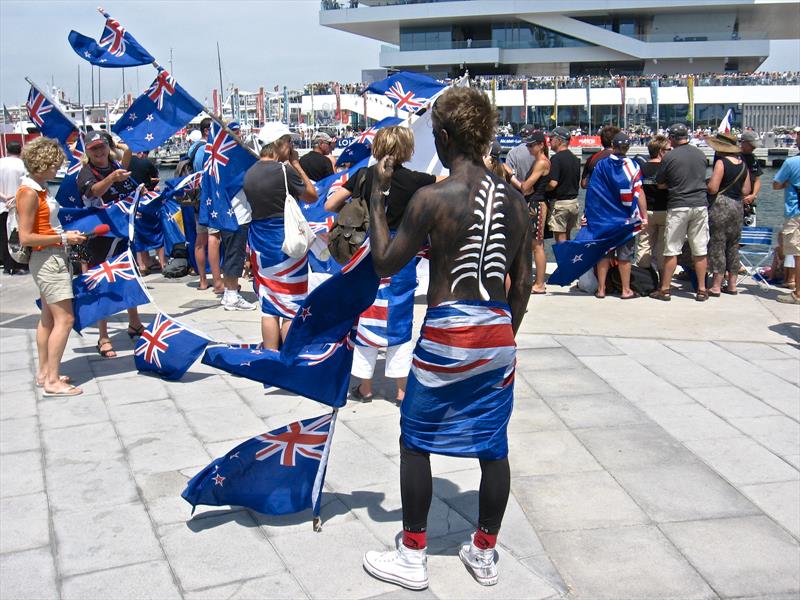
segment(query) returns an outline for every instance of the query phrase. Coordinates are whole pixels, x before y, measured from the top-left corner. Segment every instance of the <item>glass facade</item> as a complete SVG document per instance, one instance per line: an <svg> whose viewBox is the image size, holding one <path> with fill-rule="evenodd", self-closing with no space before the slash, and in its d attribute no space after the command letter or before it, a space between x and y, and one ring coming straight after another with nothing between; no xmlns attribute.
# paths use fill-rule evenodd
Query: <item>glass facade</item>
<svg viewBox="0 0 800 600"><path fill-rule="evenodd" d="M491 25L485 24L418 26L400 26L400 51L416 51L479 48L530 49L541 48L555 48L589 46L593 44L536 25L523 23L500 23Z"/></svg>
<svg viewBox="0 0 800 600"><path fill-rule="evenodd" d="M539 26L526 23L503 23L492 25L492 47L513 49L530 48L554 48L588 46L594 44Z"/></svg>

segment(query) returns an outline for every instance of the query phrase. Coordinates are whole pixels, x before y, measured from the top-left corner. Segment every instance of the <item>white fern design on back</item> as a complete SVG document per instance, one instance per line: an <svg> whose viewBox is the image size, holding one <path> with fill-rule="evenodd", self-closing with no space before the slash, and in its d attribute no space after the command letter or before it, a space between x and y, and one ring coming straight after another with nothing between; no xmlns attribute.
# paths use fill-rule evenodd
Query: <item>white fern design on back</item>
<svg viewBox="0 0 800 600"><path fill-rule="evenodd" d="M505 253L506 241L502 198L505 198L505 185L501 183L496 185L488 174L481 182L479 189L474 199L474 209L475 221L468 230L466 241L459 250L459 255L451 272L454 276L458 274L451 286L451 293L462 279L476 278L480 295L483 300L489 300L490 296L484 285L485 281L493 277L504 280L506 269L506 257Z"/></svg>

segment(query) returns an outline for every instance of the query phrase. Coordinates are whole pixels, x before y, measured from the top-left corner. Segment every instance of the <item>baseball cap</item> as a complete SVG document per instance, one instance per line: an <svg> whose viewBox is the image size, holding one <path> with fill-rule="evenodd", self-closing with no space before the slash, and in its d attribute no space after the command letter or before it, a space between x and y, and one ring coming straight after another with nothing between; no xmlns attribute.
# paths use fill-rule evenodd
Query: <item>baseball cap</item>
<svg viewBox="0 0 800 600"><path fill-rule="evenodd" d="M675 123L669 127L668 131L669 137L678 138L683 138L688 137L688 129L684 124L680 123Z"/></svg>
<svg viewBox="0 0 800 600"><path fill-rule="evenodd" d="M193 143L201 140L202 139L202 135L199 129L195 129L188 134L187 140Z"/></svg>
<svg viewBox="0 0 800 600"><path fill-rule="evenodd" d="M269 145L285 135L291 135L290 131L284 123L276 121L265 123L261 128L258 134L257 138L262 145Z"/></svg>
<svg viewBox="0 0 800 600"><path fill-rule="evenodd" d="M502 149L500 143L495 140L490 146L489 151L489 155L495 158L499 158Z"/></svg>
<svg viewBox="0 0 800 600"><path fill-rule="evenodd" d="M539 143L546 143L546 137L543 131L539 130L533 130L522 140L528 145Z"/></svg>
<svg viewBox="0 0 800 600"><path fill-rule="evenodd" d="M753 132L747 131L740 136L740 142L746 142L754 146L758 146L759 142L759 138Z"/></svg>
<svg viewBox="0 0 800 600"><path fill-rule="evenodd" d="M94 130L87 133L84 139L84 144L86 149L89 149L103 145L110 146L109 141L109 136L105 132Z"/></svg>
<svg viewBox="0 0 800 600"><path fill-rule="evenodd" d="M534 130L533 128L529 127L524 127L519 131L518 135L522 140L526 140L524 139L530 136L530 135Z"/></svg>
<svg viewBox="0 0 800 600"><path fill-rule="evenodd" d="M551 137L557 137L565 141L569 140L571 136L570 132L567 128L558 126L550 133Z"/></svg>
<svg viewBox="0 0 800 600"><path fill-rule="evenodd" d="M313 139L316 142L326 142L328 143L333 142L334 138L333 138L328 134L324 132L319 132L317 133L316 133Z"/></svg>
<svg viewBox="0 0 800 600"><path fill-rule="evenodd" d="M612 147L630 146L630 139L626 133L621 131L615 135L612 139Z"/></svg>
<svg viewBox="0 0 800 600"><path fill-rule="evenodd" d="M800 126L796 126L798 127L794 127L793 132L796 133L800 133Z"/></svg>

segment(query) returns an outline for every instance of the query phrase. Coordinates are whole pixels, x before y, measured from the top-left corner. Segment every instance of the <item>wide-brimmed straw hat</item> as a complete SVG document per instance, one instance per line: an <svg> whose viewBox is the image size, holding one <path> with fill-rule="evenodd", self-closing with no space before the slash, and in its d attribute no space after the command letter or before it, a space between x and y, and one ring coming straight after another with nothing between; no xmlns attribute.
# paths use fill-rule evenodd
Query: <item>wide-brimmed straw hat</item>
<svg viewBox="0 0 800 600"><path fill-rule="evenodd" d="M741 152L736 138L728 134L722 133L718 133L712 137L706 137L705 140L709 146L717 152L731 154L736 154Z"/></svg>

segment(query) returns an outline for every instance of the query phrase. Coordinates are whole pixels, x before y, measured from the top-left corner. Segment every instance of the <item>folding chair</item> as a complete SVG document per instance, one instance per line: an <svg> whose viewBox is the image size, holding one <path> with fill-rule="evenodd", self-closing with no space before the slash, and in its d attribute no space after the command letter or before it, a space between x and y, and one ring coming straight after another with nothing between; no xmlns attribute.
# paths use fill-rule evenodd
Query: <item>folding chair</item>
<svg viewBox="0 0 800 600"><path fill-rule="evenodd" d="M765 278L760 275L758 270L766 266L772 255L773 239L773 227L743 227L742 232L739 251L740 260L747 273L738 275L737 282L741 282L744 278L750 276L762 289L772 289L770 285Z"/></svg>

